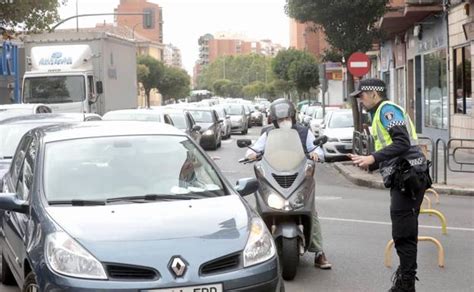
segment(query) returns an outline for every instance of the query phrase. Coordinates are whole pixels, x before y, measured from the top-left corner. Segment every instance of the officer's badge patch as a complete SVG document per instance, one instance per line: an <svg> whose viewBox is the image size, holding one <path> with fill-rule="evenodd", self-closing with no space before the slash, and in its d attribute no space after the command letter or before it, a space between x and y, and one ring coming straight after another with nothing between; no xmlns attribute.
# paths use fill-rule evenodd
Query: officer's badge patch
<svg viewBox="0 0 474 292"><path fill-rule="evenodd" d="M394 117L394 113L392 112L388 112L384 114L384 117L389 121L391 121Z"/></svg>

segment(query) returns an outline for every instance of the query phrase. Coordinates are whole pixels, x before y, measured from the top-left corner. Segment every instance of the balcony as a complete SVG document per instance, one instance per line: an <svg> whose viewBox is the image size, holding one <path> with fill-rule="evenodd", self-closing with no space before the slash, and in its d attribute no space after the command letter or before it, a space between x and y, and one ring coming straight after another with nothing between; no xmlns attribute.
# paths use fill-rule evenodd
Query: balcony
<svg viewBox="0 0 474 292"><path fill-rule="evenodd" d="M398 34L402 33L412 26L416 23L421 21L430 15L443 11L442 0L407 0L403 1L397 1L404 4L395 4L390 7L385 15L379 21L377 27L392 36Z"/></svg>

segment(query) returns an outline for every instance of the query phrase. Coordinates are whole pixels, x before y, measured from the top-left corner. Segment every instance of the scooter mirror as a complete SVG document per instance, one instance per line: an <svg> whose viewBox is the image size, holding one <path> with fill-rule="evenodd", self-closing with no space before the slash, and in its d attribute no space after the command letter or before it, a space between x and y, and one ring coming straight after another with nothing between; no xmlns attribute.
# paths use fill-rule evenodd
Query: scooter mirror
<svg viewBox="0 0 474 292"><path fill-rule="evenodd" d="M324 135L322 136L321 136L315 139L313 143L316 146L321 146L327 142L328 141L328 137Z"/></svg>
<svg viewBox="0 0 474 292"><path fill-rule="evenodd" d="M250 139L238 139L237 142L237 146L240 148L245 148L251 145L252 143Z"/></svg>
<svg viewBox="0 0 474 292"><path fill-rule="evenodd" d="M255 193L258 189L259 185L258 181L254 178L244 178L238 180L235 189L241 196L246 196Z"/></svg>

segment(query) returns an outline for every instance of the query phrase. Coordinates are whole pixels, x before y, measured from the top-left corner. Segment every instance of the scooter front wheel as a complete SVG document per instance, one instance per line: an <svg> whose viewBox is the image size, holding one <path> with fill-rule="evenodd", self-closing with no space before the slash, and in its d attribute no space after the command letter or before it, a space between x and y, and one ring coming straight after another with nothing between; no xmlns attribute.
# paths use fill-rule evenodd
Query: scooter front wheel
<svg viewBox="0 0 474 292"><path fill-rule="evenodd" d="M282 238L281 243L281 248L280 257L282 269L282 275L283 279L288 280L293 280L296 275L297 269L299 262L299 255L298 238Z"/></svg>

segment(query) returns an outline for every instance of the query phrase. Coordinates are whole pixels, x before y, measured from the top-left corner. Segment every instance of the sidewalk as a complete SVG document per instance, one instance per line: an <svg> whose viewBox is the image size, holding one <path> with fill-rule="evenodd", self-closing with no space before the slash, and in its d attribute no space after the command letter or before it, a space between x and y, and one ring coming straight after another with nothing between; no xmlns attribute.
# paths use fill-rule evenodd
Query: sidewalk
<svg viewBox="0 0 474 292"><path fill-rule="evenodd" d="M335 162L333 165L343 176L356 185L374 188L385 189L380 173L377 170L371 173L364 171L359 168L352 165L352 162ZM433 184L433 188L440 194L468 196L474 196L474 181L472 173L448 173L448 185L440 184Z"/></svg>

